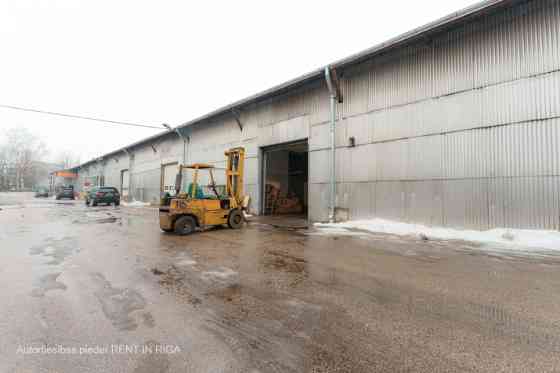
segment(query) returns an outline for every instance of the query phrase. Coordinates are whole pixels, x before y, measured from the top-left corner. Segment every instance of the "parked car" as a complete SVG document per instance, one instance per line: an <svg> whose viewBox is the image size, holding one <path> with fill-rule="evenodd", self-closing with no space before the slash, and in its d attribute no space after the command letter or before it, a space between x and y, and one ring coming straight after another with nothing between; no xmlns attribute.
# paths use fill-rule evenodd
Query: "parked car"
<svg viewBox="0 0 560 373"><path fill-rule="evenodd" d="M97 191L98 191L99 187L90 187L89 190L85 191L85 193L84 197L86 205L89 205L91 200L92 200L92 196L94 196Z"/></svg>
<svg viewBox="0 0 560 373"><path fill-rule="evenodd" d="M113 187L94 187L86 194L85 201L86 205L90 206L95 206L99 204L106 204L108 205L113 204L116 206L120 206L120 195L117 189Z"/></svg>
<svg viewBox="0 0 560 373"><path fill-rule="evenodd" d="M47 197L49 196L49 192L48 188L44 187L40 187L36 189L34 197L35 196L36 198L43 197Z"/></svg>
<svg viewBox="0 0 560 373"><path fill-rule="evenodd" d="M66 187L61 187L58 191L56 195L56 199L59 200L65 198L74 200L75 199L74 190L73 186L64 186Z"/></svg>

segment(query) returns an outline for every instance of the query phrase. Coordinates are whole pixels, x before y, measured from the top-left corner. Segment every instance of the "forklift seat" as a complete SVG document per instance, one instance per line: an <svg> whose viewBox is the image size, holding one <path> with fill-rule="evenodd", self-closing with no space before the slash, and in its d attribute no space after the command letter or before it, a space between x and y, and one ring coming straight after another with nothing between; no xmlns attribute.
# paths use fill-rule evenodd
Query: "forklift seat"
<svg viewBox="0 0 560 373"><path fill-rule="evenodd" d="M193 183L189 183L187 190L187 194L190 195L188 196L194 199L203 199L206 197L205 196L201 187L199 186L201 185L197 185L196 190L193 194Z"/></svg>

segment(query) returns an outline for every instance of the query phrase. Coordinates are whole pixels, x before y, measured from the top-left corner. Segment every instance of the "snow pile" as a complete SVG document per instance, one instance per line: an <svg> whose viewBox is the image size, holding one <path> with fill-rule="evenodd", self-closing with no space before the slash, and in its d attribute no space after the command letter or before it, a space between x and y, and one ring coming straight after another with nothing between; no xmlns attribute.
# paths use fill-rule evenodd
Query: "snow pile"
<svg viewBox="0 0 560 373"><path fill-rule="evenodd" d="M355 234L360 231L365 231L375 233L379 233L392 234L402 236L414 236L421 239L460 240L487 243L496 243L505 246L515 246L527 248L538 248L556 250L560 250L560 232L556 231L509 229L500 228L484 231L466 230L438 227L429 227L417 224L411 224L381 219L373 219L371 220L360 220L341 223L327 224L316 223L315 226L321 232L328 234Z"/></svg>
<svg viewBox="0 0 560 373"><path fill-rule="evenodd" d="M143 207L150 206L150 203L133 200L134 201L130 202L121 201L121 204L126 207Z"/></svg>

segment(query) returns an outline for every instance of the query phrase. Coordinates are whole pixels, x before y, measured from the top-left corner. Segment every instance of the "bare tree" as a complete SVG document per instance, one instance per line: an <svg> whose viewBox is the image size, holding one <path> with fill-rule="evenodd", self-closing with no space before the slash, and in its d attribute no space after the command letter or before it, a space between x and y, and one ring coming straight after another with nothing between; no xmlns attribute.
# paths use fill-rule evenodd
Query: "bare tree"
<svg viewBox="0 0 560 373"><path fill-rule="evenodd" d="M6 163L8 172L12 174L11 177L12 181L15 185L16 189L20 190L25 188L25 178L29 180L38 161L44 158L48 152L45 143L24 127L16 127L6 131L4 143L2 145L4 162Z"/></svg>

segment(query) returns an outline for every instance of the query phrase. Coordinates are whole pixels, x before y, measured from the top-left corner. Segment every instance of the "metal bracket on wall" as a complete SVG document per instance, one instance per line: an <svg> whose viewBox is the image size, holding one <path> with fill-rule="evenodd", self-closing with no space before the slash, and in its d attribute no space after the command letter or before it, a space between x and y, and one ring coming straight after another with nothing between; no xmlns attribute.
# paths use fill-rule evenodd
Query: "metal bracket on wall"
<svg viewBox="0 0 560 373"><path fill-rule="evenodd" d="M231 109L231 112L234 118L240 129L240 131L243 131L243 126L240 120L240 113L239 111L235 109Z"/></svg>
<svg viewBox="0 0 560 373"><path fill-rule="evenodd" d="M177 128L176 131L181 138L182 138L185 143L190 143L190 136L187 134L185 134L189 132L188 131L184 132L183 129L187 130L185 129L187 128Z"/></svg>

